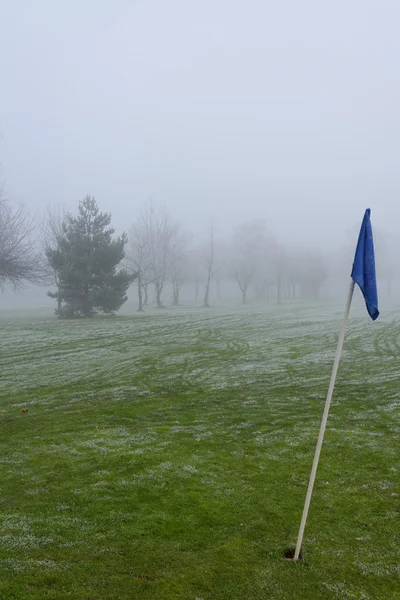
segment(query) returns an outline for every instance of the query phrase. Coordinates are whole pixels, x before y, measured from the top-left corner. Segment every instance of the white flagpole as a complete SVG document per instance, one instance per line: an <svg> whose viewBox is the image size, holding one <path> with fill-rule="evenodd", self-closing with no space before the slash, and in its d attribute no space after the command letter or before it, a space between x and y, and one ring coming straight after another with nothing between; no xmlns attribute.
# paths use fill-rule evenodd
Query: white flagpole
<svg viewBox="0 0 400 600"><path fill-rule="evenodd" d="M308 514L309 507L321 450L323 440L328 416L332 397L337 373L342 349L347 325L350 308L354 290L355 282L352 280L350 285L346 307L342 325L340 332L330 383L328 391L318 439L308 488L301 522L295 551L294 560L298 560L302 544L303 536Z"/></svg>

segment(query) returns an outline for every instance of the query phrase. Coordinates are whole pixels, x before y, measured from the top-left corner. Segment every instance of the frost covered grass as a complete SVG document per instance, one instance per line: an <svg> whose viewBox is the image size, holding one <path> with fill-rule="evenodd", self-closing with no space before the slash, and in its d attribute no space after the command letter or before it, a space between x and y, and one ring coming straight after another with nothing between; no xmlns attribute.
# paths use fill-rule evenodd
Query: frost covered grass
<svg viewBox="0 0 400 600"><path fill-rule="evenodd" d="M366 313L353 309L329 421L303 548L304 561L296 564L283 560L283 552L295 543L343 308L288 304L244 309L182 310L65 323L44 317L24 319L0 314L1 339L0 408L0 599L146 600L195 599L241 600L400 599L400 313L393 312L371 324Z"/></svg>

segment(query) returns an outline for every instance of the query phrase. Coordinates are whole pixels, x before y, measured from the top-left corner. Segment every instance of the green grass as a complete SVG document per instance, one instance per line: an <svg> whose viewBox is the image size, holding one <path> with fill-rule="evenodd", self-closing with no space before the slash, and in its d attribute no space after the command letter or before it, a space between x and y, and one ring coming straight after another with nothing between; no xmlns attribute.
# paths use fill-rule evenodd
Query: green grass
<svg viewBox="0 0 400 600"><path fill-rule="evenodd" d="M393 313L371 324L365 312L352 311L303 546L304 561L294 563L283 560L283 551L295 543L343 310L300 305L230 310L165 312L141 316L105 318L84 322L60 322L47 318L1 320L0 437L0 599L154 600L173 599L249 600L388 599L400 598L400 487L399 374L400 314Z"/></svg>

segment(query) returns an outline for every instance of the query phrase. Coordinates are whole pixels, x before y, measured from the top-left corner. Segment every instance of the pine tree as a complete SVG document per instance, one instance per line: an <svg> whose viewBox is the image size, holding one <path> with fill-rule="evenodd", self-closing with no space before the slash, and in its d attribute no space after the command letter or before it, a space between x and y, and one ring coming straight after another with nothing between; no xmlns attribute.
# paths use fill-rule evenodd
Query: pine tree
<svg viewBox="0 0 400 600"><path fill-rule="evenodd" d="M126 291L136 276L129 273L124 269L116 269L124 257L124 248L127 241L126 234L113 239L114 229L110 227L111 215L107 213L101 213L94 198L87 196L79 205L79 213L77 217L67 213L62 225L62 234L58 237L56 247L46 249L46 255L50 265L57 274L58 286L57 292L49 292L49 296L56 298L58 302L56 313L60 318L89 317L99 313L115 313L127 299Z"/></svg>

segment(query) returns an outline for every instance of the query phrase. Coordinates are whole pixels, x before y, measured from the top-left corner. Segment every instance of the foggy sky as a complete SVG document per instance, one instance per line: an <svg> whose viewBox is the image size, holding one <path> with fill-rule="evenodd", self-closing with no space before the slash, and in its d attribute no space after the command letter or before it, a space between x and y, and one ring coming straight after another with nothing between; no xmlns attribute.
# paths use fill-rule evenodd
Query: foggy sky
<svg viewBox="0 0 400 600"><path fill-rule="evenodd" d="M102 210L111 210L116 228L127 228L147 196L166 205L192 229L200 229L212 215L224 231L247 217L265 218L268 226L286 236L326 245L333 243L345 230L360 222L365 208L371 206L373 223L394 233L400 218L400 69L399 3L395 0L303 1L231 0L73 0L1 0L0 63L0 160L8 191L38 212L50 202L62 202L72 209L88 193L95 196Z"/></svg>

